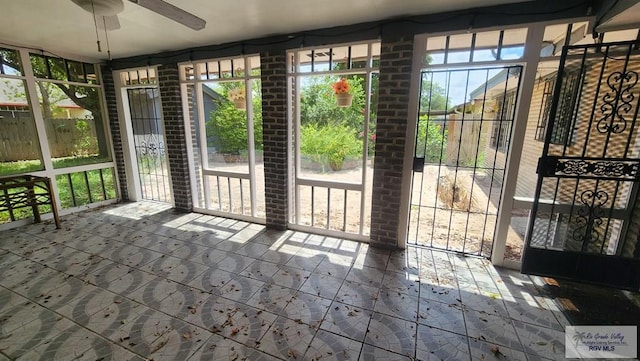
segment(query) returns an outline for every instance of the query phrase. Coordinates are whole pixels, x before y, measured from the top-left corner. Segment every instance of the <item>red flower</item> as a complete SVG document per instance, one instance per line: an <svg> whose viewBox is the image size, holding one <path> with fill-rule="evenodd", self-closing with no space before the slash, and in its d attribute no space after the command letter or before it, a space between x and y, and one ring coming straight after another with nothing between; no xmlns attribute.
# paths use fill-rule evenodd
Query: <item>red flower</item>
<svg viewBox="0 0 640 361"><path fill-rule="evenodd" d="M346 79L345 78L341 78L340 80L332 85L335 94L348 93L350 89L350 87Z"/></svg>

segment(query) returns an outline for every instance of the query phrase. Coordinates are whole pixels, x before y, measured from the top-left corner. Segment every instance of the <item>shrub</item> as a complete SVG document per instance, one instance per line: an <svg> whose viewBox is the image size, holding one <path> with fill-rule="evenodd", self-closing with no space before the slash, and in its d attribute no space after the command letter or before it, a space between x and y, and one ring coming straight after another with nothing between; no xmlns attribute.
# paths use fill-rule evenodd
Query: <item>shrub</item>
<svg viewBox="0 0 640 361"><path fill-rule="evenodd" d="M456 176L447 171L444 175L439 178L439 184L437 192L438 199L444 204L446 208L463 211L467 212L477 210L477 201L472 192L473 181L469 176L463 175Z"/></svg>
<svg viewBox="0 0 640 361"><path fill-rule="evenodd" d="M416 157L424 157L426 162L433 163L440 163L446 149L446 143L447 131L440 125L435 123L425 116L419 118L418 127L416 149Z"/></svg>
<svg viewBox="0 0 640 361"><path fill-rule="evenodd" d="M233 103L225 99L218 101L218 106L217 110L211 112L209 119L206 124L207 128L207 134L215 134L218 140L219 147L218 152L226 154L238 154L248 149L248 137L247 128L246 111L236 109ZM262 149L262 121L260 104L254 104L254 136L256 149Z"/></svg>
<svg viewBox="0 0 640 361"><path fill-rule="evenodd" d="M97 155L99 153L98 148L98 141L96 137L90 134L90 125L88 121L84 119L77 119L75 125L78 136L74 143L74 148L73 155L82 157L87 156Z"/></svg>
<svg viewBox="0 0 640 361"><path fill-rule="evenodd" d="M301 127L301 143L300 147L302 155L314 162L321 164L323 171L329 169L336 171L342 169L344 161L350 158L358 158L362 156L362 140L357 138L355 129L345 126L318 126L314 124L308 124Z"/></svg>

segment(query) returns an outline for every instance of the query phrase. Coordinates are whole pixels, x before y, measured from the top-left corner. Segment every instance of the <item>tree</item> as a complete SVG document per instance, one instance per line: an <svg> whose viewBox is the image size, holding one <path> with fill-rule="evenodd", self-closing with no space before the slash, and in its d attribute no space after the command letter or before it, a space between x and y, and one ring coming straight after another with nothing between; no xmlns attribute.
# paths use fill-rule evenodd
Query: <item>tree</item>
<svg viewBox="0 0 640 361"><path fill-rule="evenodd" d="M428 74L424 73L423 72L420 99L420 112L422 113L431 112L439 110L446 110L450 107L449 101L444 88L438 83L429 78Z"/></svg>
<svg viewBox="0 0 640 361"><path fill-rule="evenodd" d="M314 76L303 79L300 104L300 120L302 126L313 123L319 126L330 126L345 125L354 129L358 132L363 132L364 117L363 113L365 104L364 77L360 75L348 76L347 80L350 86L350 92L353 96L353 104L349 107L337 107L332 88L332 84L340 79L336 76Z"/></svg>
<svg viewBox="0 0 640 361"><path fill-rule="evenodd" d="M72 84L41 82L36 82L39 89L42 102L42 110L45 120L53 119L52 104L56 103L50 99L56 98L52 90L54 86L59 90L69 99L79 106L91 113L94 119L98 141L98 150L100 158L108 155L108 145L105 128L103 123L101 103L99 93L95 88ZM63 79L68 80L67 75L67 62L63 59L43 57L36 55L30 55L32 68L35 75L44 78L49 73L53 79ZM18 51L10 50L0 50L0 59L2 59L2 64L13 69L17 72L21 72L21 68ZM56 61L47 61L50 59L56 59ZM82 63L72 62L76 64Z"/></svg>

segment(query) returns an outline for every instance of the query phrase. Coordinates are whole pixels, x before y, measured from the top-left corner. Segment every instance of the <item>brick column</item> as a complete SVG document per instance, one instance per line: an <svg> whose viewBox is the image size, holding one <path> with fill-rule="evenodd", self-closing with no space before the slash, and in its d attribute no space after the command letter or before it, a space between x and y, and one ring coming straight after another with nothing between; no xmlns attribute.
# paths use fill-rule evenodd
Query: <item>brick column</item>
<svg viewBox="0 0 640 361"><path fill-rule="evenodd" d="M177 64L159 65L158 72L158 80L163 112L165 139L166 142L165 147L168 156L172 185L172 191L176 210L188 212L193 208L189 173L185 130L179 79L179 69Z"/></svg>
<svg viewBox="0 0 640 361"><path fill-rule="evenodd" d="M202 146L206 147L207 146L200 143L199 134L200 131L198 122L197 113L195 106L195 86L190 84L186 86L186 88L189 116L189 122L191 129L191 139L194 157L195 190L197 198L196 203L193 207L205 208L205 205L203 183L201 149Z"/></svg>
<svg viewBox="0 0 640 361"><path fill-rule="evenodd" d="M125 170L124 156L120 125L118 116L117 107L115 85L112 70L106 66L102 65L101 68L101 72L106 101L107 119L111 134L114 152L113 157L116 164L117 175L120 188L120 198L125 201L128 200L128 187Z"/></svg>
<svg viewBox="0 0 640 361"><path fill-rule="evenodd" d="M413 39L407 40L403 39L391 42L383 40L381 49L377 128L376 132L375 165L373 179L373 187L371 225L371 244L377 247L393 249L397 247L400 206L400 200L402 191L402 181L405 139L406 135L410 85L412 72Z"/></svg>
<svg viewBox="0 0 640 361"><path fill-rule="evenodd" d="M287 87L286 70L286 51L272 50L261 54L261 68L263 128L265 193L266 211L266 224L268 228L283 230L287 228L288 214L288 181L289 175L288 160L288 146L287 132L288 128L286 102Z"/></svg>

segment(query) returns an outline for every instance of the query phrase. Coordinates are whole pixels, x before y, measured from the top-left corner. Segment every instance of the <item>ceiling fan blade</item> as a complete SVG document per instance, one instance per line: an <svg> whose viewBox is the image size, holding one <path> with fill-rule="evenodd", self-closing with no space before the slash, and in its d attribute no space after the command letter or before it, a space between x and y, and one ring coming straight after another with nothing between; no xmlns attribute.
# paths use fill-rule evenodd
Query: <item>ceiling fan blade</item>
<svg viewBox="0 0 640 361"><path fill-rule="evenodd" d="M206 21L188 12L162 0L129 0L129 1L168 18L194 30L200 30L204 28L206 24Z"/></svg>
<svg viewBox="0 0 640 361"><path fill-rule="evenodd" d="M114 16L99 16L96 18L97 22L98 29L110 31L120 29L120 24L117 15L112 15Z"/></svg>

